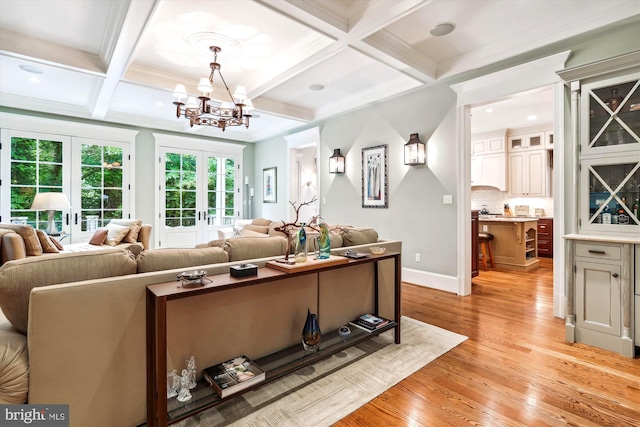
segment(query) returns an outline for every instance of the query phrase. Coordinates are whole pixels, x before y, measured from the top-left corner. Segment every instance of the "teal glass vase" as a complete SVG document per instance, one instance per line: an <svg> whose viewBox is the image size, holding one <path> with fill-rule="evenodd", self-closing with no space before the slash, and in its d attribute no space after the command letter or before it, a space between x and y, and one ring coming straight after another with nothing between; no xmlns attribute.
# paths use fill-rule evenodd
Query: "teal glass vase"
<svg viewBox="0 0 640 427"><path fill-rule="evenodd" d="M297 234L295 249L295 254L294 259L296 263L301 263L307 261L307 242L306 233L304 229L304 224L303 222Z"/></svg>
<svg viewBox="0 0 640 427"><path fill-rule="evenodd" d="M329 232L327 225L325 223L321 223L319 227L320 227L320 236L318 241L319 247L319 259L328 259L330 256L330 251L331 247L330 243Z"/></svg>

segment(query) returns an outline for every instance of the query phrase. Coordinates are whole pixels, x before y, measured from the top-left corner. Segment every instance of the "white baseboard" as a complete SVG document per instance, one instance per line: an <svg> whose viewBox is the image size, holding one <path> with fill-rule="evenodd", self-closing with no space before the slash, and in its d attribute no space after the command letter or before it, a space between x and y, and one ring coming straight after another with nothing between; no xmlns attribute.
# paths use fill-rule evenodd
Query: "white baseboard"
<svg viewBox="0 0 640 427"><path fill-rule="evenodd" d="M458 294L458 281L457 277L445 275L407 268L402 268L402 281L405 282L422 286Z"/></svg>

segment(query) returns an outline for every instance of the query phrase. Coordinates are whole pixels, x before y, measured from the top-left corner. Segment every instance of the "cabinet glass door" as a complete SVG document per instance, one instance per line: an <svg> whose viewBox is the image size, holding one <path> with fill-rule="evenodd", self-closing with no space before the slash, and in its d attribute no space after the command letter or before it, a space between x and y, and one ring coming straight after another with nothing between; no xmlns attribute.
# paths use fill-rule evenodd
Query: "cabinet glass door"
<svg viewBox="0 0 640 427"><path fill-rule="evenodd" d="M582 172L587 184L587 196L582 208L588 207L588 213L581 218L587 218L588 224L583 224L583 228L608 228L612 230L627 231L640 228L640 215L639 211L640 195L640 156L628 156L623 162L619 159L587 160L583 162Z"/></svg>
<svg viewBox="0 0 640 427"><path fill-rule="evenodd" d="M583 121L586 125L586 129L583 128L583 142L586 146L582 154L595 153L601 151L600 149L619 151L638 150L640 143L640 80L636 78L631 80L627 79L612 79L598 84L584 85L582 94L583 112L588 119Z"/></svg>

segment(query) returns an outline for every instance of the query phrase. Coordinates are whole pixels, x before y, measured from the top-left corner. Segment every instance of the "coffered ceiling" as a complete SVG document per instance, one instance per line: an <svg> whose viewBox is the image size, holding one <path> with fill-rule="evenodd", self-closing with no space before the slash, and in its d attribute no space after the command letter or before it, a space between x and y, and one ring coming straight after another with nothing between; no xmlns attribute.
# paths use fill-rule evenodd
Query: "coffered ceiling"
<svg viewBox="0 0 640 427"><path fill-rule="evenodd" d="M639 0L205 0L0 0L0 105L64 115L253 142L429 84L537 49L555 42L640 15ZM237 84L244 84L255 107L249 128L233 127L223 132L217 128L190 128L186 119L176 119L172 93L176 83L184 83L189 93L197 96L198 79L209 75L211 32L223 49L218 58L223 76L232 91ZM454 23L454 32L434 38L429 31L440 23ZM220 80L214 80L213 100L226 101Z"/></svg>

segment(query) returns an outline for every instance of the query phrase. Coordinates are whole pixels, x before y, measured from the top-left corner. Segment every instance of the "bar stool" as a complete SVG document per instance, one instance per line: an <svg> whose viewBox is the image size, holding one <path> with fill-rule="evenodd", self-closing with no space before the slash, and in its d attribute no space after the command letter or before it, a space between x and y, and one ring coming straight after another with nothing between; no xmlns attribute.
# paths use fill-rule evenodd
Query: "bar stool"
<svg viewBox="0 0 640 427"><path fill-rule="evenodd" d="M487 270L487 258L491 266L491 267L495 267L494 262L491 245L491 241L493 240L493 235L487 232L478 232L478 243L479 243L482 255L482 262L485 270Z"/></svg>

